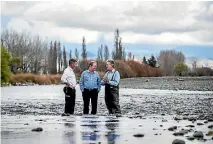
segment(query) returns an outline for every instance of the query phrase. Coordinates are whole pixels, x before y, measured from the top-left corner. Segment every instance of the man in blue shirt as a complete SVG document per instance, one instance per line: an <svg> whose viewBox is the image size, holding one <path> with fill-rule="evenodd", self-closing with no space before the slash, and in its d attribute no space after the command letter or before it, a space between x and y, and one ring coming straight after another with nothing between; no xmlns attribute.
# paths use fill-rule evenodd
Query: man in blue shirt
<svg viewBox="0 0 213 144"><path fill-rule="evenodd" d="M93 61L89 63L89 69L84 71L81 75L80 82L79 82L82 93L84 103L83 114L88 114L89 112L89 110L90 98L91 100L92 107L91 114L96 114L97 112L97 106L98 94L101 88L101 80L99 75L98 72L95 71L97 67L97 63L94 61Z"/></svg>
<svg viewBox="0 0 213 144"><path fill-rule="evenodd" d="M107 70L107 71L101 82L101 85L105 85L105 101L107 108L109 112L109 114L121 114L121 112L119 102L119 88L120 76L119 72L114 69L114 61L110 60L108 60L106 64Z"/></svg>

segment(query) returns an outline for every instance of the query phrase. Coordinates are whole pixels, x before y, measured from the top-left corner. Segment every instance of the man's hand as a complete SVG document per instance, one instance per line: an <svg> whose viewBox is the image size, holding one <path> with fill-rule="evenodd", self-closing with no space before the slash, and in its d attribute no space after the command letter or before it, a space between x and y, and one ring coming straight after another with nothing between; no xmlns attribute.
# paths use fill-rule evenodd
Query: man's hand
<svg viewBox="0 0 213 144"><path fill-rule="evenodd" d="M105 82L109 82L109 80L105 78L102 80Z"/></svg>
<svg viewBox="0 0 213 144"><path fill-rule="evenodd" d="M71 88L75 87L71 84L69 84L69 87Z"/></svg>

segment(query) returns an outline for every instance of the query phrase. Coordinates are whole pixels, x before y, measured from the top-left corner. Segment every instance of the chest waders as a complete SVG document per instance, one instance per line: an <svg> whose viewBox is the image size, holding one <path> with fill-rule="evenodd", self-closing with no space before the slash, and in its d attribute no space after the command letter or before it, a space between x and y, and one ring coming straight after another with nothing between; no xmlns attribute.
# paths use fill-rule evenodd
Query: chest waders
<svg viewBox="0 0 213 144"><path fill-rule="evenodd" d="M109 84L105 84L105 101L107 108L109 112L109 114L121 114L121 112L119 102L119 83L118 86L113 86ZM111 80L112 82L115 73L115 71L112 76Z"/></svg>

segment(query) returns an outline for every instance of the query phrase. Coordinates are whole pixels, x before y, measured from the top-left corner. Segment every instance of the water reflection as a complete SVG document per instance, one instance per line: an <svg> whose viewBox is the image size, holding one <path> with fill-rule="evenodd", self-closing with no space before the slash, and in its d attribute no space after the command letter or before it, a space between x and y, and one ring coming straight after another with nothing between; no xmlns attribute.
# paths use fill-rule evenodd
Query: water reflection
<svg viewBox="0 0 213 144"><path fill-rule="evenodd" d="M67 142L65 143L74 144L76 143L76 134L75 130L76 128L75 124L70 122L66 122L65 124L64 122L65 129L63 137L63 139Z"/></svg>
<svg viewBox="0 0 213 144"><path fill-rule="evenodd" d="M107 119L105 126L107 130L107 132L105 136L107 139L108 144L115 144L116 142L116 140L121 136L117 133L119 126L119 120L117 119L109 119L108 121Z"/></svg>
<svg viewBox="0 0 213 144"><path fill-rule="evenodd" d="M98 123L101 121L98 121L98 117L84 117L84 121L83 119L82 122L83 124L81 125L83 130L81 133L82 141L87 142L95 142L99 140L101 136L99 132L99 128L100 124Z"/></svg>

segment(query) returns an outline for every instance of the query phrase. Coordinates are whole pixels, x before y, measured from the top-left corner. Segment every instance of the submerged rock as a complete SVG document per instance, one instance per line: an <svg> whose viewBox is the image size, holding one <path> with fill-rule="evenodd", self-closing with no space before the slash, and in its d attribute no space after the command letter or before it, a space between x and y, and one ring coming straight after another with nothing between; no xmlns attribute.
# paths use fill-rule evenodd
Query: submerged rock
<svg viewBox="0 0 213 144"><path fill-rule="evenodd" d="M176 139L171 143L174 144L185 144L185 141L184 140Z"/></svg>

